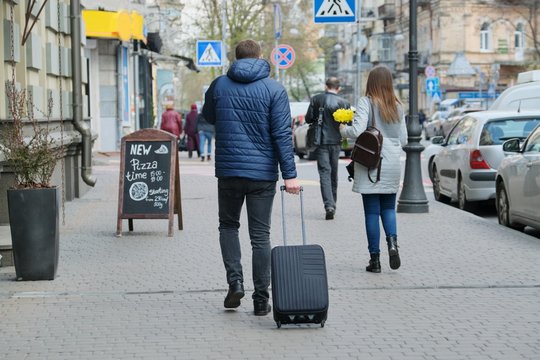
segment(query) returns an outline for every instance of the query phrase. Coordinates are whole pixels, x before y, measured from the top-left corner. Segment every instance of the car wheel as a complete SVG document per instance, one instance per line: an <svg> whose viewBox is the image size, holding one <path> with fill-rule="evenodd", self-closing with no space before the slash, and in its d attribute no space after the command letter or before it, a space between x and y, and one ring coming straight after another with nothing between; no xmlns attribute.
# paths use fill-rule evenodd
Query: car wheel
<svg viewBox="0 0 540 360"><path fill-rule="evenodd" d="M449 203L450 199L446 196L441 194L440 189L440 180L438 175L437 170L435 165L433 165L432 170L433 176L432 183L434 195L435 200L441 202L445 203Z"/></svg>
<svg viewBox="0 0 540 360"><path fill-rule="evenodd" d="M496 194L496 205L498 220L499 224L521 231L523 231L525 226L518 224L511 224L510 222L509 207L509 203L508 198L505 187L503 182L501 182L497 185Z"/></svg>
<svg viewBox="0 0 540 360"><path fill-rule="evenodd" d="M465 186L463 181L461 177L461 175L459 175L458 182L458 205L459 209L466 211L470 211L472 208L471 202L468 201L466 197Z"/></svg>
<svg viewBox="0 0 540 360"><path fill-rule="evenodd" d="M429 158L427 170L428 168L428 174L429 178L432 182L432 184L434 180L433 175L434 170L433 169L433 164L434 156L433 156L430 159Z"/></svg>

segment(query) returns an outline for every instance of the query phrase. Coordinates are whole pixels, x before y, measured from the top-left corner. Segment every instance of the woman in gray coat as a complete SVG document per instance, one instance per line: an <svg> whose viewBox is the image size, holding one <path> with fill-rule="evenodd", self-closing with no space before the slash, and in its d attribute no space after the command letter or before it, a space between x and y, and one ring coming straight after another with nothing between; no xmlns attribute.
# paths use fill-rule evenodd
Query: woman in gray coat
<svg viewBox="0 0 540 360"><path fill-rule="evenodd" d="M381 273L380 257L380 234L379 217L382 221L389 252L389 260L391 269L399 269L400 263L397 241L396 208L396 196L399 188L401 172L400 165L400 155L407 138L407 130L402 106L393 89L392 75L389 69L383 66L377 66L370 71L366 87L366 96L359 100L353 121L352 126L340 126L341 135L345 138L355 138L365 130L369 121L371 125L371 113L374 117L374 125L383 134L382 160L381 165L380 181L373 183L368 179L368 169L358 163L354 164L355 170L353 191L362 194L370 260L366 271L377 273ZM377 168L371 172L371 178L375 179Z"/></svg>

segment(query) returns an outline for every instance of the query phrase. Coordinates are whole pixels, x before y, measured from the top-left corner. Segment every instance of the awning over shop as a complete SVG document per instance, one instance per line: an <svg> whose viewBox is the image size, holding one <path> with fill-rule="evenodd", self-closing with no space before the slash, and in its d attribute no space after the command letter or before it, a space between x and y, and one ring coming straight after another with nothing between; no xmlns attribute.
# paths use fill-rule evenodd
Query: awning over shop
<svg viewBox="0 0 540 360"><path fill-rule="evenodd" d="M134 11L130 13L123 11L116 12L96 10L83 10L82 13L86 29L86 37L119 39L123 41L129 41L133 39L137 40L141 40L145 43L147 42L144 29L144 19L142 15Z"/></svg>

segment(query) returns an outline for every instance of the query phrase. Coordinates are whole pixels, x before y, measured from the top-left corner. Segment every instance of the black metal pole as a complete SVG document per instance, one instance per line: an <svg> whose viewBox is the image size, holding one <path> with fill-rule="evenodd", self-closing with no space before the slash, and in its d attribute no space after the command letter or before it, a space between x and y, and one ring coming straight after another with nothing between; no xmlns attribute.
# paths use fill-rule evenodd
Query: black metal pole
<svg viewBox="0 0 540 360"><path fill-rule="evenodd" d="M425 213L429 211L427 198L423 187L420 154L424 149L420 142L421 138L421 129L418 116L417 79L418 60L417 43L417 0L410 0L409 4L410 8L409 31L409 51L408 55L409 65L409 113L407 117L408 142L404 149L406 153L406 161L403 188L398 201L397 211L405 213Z"/></svg>

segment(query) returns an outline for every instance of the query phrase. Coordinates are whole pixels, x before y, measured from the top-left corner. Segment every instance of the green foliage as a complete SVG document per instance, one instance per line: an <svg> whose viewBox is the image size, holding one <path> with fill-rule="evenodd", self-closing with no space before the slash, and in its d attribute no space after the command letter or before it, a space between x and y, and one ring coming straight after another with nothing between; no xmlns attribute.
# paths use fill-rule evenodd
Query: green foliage
<svg viewBox="0 0 540 360"><path fill-rule="evenodd" d="M0 125L0 150L5 156L15 175L17 188L51 188L50 181L57 161L63 157L63 149L51 135L53 129L49 125L50 116L52 109L52 99L49 100L47 113L43 114L47 121L41 125L34 115L34 105L27 95L25 90L17 90L13 82L8 82L5 88L12 120ZM24 131L27 126L32 129L29 136L25 136Z"/></svg>

